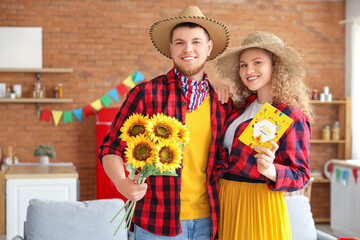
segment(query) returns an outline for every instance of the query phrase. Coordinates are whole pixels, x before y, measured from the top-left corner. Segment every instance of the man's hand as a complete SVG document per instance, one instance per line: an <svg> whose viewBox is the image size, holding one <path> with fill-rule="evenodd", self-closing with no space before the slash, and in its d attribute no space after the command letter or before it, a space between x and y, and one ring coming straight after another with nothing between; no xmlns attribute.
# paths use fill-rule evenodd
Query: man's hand
<svg viewBox="0 0 360 240"><path fill-rule="evenodd" d="M125 174L124 164L122 159L120 156L111 154L103 157L102 162L103 160L103 166L105 171L120 193L128 199L133 201L137 201L143 198L145 194L148 187L146 183L140 184L137 183L140 175L136 175L133 180L129 179Z"/></svg>
<svg viewBox="0 0 360 240"><path fill-rule="evenodd" d="M137 201L143 198L146 193L148 186L146 183L140 184L137 183L138 179L138 177L135 177L134 180L129 179L131 178L126 178L121 180L116 184L115 184L119 192L128 199L133 201Z"/></svg>
<svg viewBox="0 0 360 240"><path fill-rule="evenodd" d="M222 83L216 82L211 86L213 87L215 91L218 96L218 100L223 104L227 103L230 97L231 97L230 88L229 86Z"/></svg>

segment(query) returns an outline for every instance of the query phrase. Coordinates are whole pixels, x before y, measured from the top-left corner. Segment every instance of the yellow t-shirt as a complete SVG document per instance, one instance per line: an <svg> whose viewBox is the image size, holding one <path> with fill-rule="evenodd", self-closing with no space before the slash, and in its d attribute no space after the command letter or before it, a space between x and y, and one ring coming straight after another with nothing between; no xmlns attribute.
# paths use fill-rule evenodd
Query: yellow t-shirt
<svg viewBox="0 0 360 240"><path fill-rule="evenodd" d="M206 174L209 154L212 137L211 124L211 107L210 98L209 94L199 107L195 111L191 112L187 111L185 123L190 132L190 143L185 148L186 151L183 154L183 164L181 190L181 206L180 219L185 220L202 218L210 216L210 211L208 195L206 184L207 175Z"/></svg>

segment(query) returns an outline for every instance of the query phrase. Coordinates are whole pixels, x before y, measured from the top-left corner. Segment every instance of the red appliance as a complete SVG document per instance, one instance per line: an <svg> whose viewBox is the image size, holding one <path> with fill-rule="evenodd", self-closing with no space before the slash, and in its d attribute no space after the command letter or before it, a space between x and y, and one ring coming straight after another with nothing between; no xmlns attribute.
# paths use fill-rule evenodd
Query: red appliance
<svg viewBox="0 0 360 240"><path fill-rule="evenodd" d="M101 199L122 198L125 203L127 199L121 194L117 190L115 186L105 172L102 165L99 160L98 155L100 151L100 146L102 143L103 139L109 131L111 125L114 119L116 114L119 110L119 108L104 108L97 112L96 119L96 199Z"/></svg>

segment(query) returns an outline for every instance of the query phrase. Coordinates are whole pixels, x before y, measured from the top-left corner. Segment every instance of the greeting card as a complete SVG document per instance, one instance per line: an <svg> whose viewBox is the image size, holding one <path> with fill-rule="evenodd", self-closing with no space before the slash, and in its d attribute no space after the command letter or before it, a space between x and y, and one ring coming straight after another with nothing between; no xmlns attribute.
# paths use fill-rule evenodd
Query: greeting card
<svg viewBox="0 0 360 240"><path fill-rule="evenodd" d="M256 146L262 146L271 149L272 145L267 141L271 140L277 142L291 124L294 121L285 114L266 102L240 136L238 139L253 149L255 145Z"/></svg>

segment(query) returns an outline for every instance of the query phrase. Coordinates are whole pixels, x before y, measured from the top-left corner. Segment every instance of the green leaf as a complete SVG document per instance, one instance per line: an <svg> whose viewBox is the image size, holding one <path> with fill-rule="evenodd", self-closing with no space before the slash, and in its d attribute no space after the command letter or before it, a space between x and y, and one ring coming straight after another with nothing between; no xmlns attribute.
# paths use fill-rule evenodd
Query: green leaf
<svg viewBox="0 0 360 240"><path fill-rule="evenodd" d="M127 163L125 165L126 169L129 173L128 177L131 179L133 179L135 175L137 169L132 166L134 165Z"/></svg>

